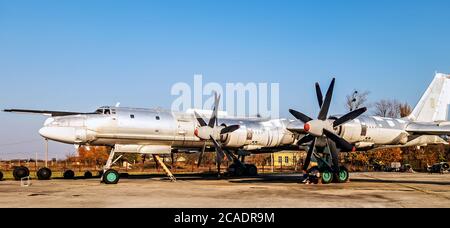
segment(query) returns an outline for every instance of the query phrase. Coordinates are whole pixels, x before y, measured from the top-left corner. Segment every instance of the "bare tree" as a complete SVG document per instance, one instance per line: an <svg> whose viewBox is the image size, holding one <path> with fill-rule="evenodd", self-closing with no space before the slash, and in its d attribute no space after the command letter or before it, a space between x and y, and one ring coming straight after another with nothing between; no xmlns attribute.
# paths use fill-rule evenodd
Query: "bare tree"
<svg viewBox="0 0 450 228"><path fill-rule="evenodd" d="M345 103L347 110L352 111L367 105L368 95L371 93L368 91L360 92L356 90L354 90L354 91L351 95L347 95L346 98L346 103Z"/></svg>
<svg viewBox="0 0 450 228"><path fill-rule="evenodd" d="M384 99L375 103L374 108L375 108L374 113L375 115L383 117L398 118L400 117L400 108L401 104L399 101L395 100L384 100Z"/></svg>

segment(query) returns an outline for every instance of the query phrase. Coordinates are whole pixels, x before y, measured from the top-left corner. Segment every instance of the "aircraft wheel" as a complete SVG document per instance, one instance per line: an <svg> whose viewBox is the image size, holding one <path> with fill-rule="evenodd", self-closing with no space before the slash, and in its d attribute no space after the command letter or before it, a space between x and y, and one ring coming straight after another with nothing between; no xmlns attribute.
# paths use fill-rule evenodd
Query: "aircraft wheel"
<svg viewBox="0 0 450 228"><path fill-rule="evenodd" d="M93 175L90 171L86 171L84 174L84 178L89 179L93 177Z"/></svg>
<svg viewBox="0 0 450 228"><path fill-rule="evenodd" d="M228 170L227 170L229 175L232 176L236 175L235 174L236 166L235 164L231 164L228 168Z"/></svg>
<svg viewBox="0 0 450 228"><path fill-rule="evenodd" d="M70 170L66 170L63 175L64 179L74 179L75 175L74 171Z"/></svg>
<svg viewBox="0 0 450 228"><path fill-rule="evenodd" d="M247 170L239 165L235 164L231 164L228 169L228 171L231 175L232 176L239 177L244 175L246 171Z"/></svg>
<svg viewBox="0 0 450 228"><path fill-rule="evenodd" d="M3 179L3 174L0 170L0 181L4 180Z"/></svg>
<svg viewBox="0 0 450 228"><path fill-rule="evenodd" d="M103 183L108 184L117 184L120 178L120 174L115 170L111 169L105 172L102 178L103 182Z"/></svg>
<svg viewBox="0 0 450 228"><path fill-rule="evenodd" d="M15 167L13 173L14 178L18 181L25 177L29 176L30 173L28 168L23 166L19 166L21 167Z"/></svg>
<svg viewBox="0 0 450 228"><path fill-rule="evenodd" d="M321 173L321 180L322 184L329 184L333 182L333 179L334 175L332 171L328 169L324 169Z"/></svg>
<svg viewBox="0 0 450 228"><path fill-rule="evenodd" d="M346 183L349 179L349 172L347 168L343 166L341 166L340 169L339 173L335 174L335 180L339 183Z"/></svg>
<svg viewBox="0 0 450 228"><path fill-rule="evenodd" d="M45 167L40 169L37 172L37 174L38 180L50 180L50 179L52 175L52 171L48 168Z"/></svg>
<svg viewBox="0 0 450 228"><path fill-rule="evenodd" d="M256 176L258 175L258 171L256 165L251 164L247 164L246 167L246 174L250 176Z"/></svg>
<svg viewBox="0 0 450 228"><path fill-rule="evenodd" d="M236 175L234 176L240 177L244 175L246 170L245 168L239 165L236 165L234 174Z"/></svg>

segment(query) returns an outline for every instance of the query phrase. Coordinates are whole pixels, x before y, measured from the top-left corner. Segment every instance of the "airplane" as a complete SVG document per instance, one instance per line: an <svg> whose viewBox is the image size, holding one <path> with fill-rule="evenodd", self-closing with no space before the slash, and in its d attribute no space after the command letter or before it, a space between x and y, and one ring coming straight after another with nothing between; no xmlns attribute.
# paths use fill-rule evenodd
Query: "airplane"
<svg viewBox="0 0 450 228"><path fill-rule="evenodd" d="M221 95L215 94L215 101L210 119L206 121L200 111L178 112L159 109L130 108L105 106L89 113L58 111L15 109L6 109L5 112L44 114L50 116L39 131L40 135L46 139L68 144L96 146L106 146L112 149L103 170L101 181L106 184L117 184L120 178L119 173L110 167L115 163L114 154L133 153L153 155L155 160L159 162L171 180L176 180L158 156L187 152L200 152L198 166L205 152L215 152L219 176L221 160L225 157L234 162L227 168L229 172L237 176L244 175L257 176L257 166L245 163L245 156L260 153L270 153L286 150L298 150L306 144L308 150L303 169L309 177L315 177L325 184L333 182L344 183L349 180L349 171L343 166L339 166L339 152L364 151L381 147L393 147L424 146L430 144L448 144L442 137L450 134L450 123L447 118L450 101L450 75L436 74L435 78L413 111L411 115L405 118L388 118L363 115L368 108L361 108L344 115L328 115L336 80L333 78L324 98L319 84L316 82L316 93L320 110L318 117L314 119L300 112L291 109L289 110L296 120L253 117L247 118L219 116L218 107ZM50 179L51 171L45 167L38 171L38 179ZM26 167L16 167L15 174L20 177L30 174ZM318 161L318 166L309 168L313 157Z"/></svg>

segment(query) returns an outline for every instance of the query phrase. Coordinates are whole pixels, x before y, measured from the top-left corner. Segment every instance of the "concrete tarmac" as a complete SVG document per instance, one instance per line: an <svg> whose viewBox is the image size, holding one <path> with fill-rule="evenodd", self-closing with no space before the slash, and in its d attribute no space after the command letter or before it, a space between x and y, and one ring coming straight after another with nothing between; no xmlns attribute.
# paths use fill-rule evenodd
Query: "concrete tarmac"
<svg viewBox="0 0 450 228"><path fill-rule="evenodd" d="M28 187L21 187L20 182L12 181L0 181L0 208L26 208L30 207L47 208L61 207L68 208L117 208L155 208L270 208L305 208L325 207L352 208L356 207L371 208L421 208L425 207L450 208L450 174L444 174L374 173L351 173L351 182L343 184L317 185L305 185L300 182L300 175L263 175L252 178L231 178L219 179L209 176L188 175L178 176L176 183L172 183L162 176L132 176L127 179L121 179L118 185L108 185L100 184L98 179L90 179L66 180L56 179L48 181L42 181L32 180L32 185Z"/></svg>

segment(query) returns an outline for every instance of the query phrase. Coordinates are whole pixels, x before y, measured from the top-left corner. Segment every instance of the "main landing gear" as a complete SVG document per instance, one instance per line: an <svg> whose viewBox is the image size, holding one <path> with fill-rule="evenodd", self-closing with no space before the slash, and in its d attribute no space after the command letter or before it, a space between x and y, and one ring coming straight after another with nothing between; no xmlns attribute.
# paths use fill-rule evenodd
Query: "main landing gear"
<svg viewBox="0 0 450 228"><path fill-rule="evenodd" d="M232 153L228 153L232 159L233 160L233 164L231 164L228 168L228 174L231 176L237 177L244 176L256 176L258 175L258 171L256 165L252 164L245 164L245 158L248 154L242 154L238 155L238 157Z"/></svg>
<svg viewBox="0 0 450 228"><path fill-rule="evenodd" d="M303 179L303 183L309 184L311 183L316 184L323 183L321 184L340 183L344 183L348 182L350 177L348 169L344 166L338 166L337 169L333 167L332 153L329 147L336 146L328 144L322 151L318 151L315 147L313 154L313 158L314 157L319 165L308 169ZM336 149L335 147L331 149Z"/></svg>

